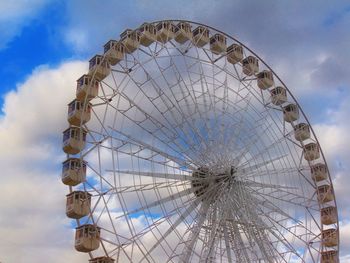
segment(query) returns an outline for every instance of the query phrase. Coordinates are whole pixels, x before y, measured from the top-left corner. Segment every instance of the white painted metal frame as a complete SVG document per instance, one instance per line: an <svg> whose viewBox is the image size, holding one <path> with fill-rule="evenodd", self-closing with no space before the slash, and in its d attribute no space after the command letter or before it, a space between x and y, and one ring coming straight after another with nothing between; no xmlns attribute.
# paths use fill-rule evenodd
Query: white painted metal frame
<svg viewBox="0 0 350 263"><path fill-rule="evenodd" d="M279 86L286 87L288 101L278 106L271 102L270 91L258 89L256 76L243 75L241 62L232 65L226 61L226 54L216 55L211 52L208 44L201 48L194 45L189 41L179 45L174 39L165 43L155 42L148 47L141 47L111 68L111 74L100 82L99 95L90 101L92 108L91 121L80 126L88 131L86 146L79 157L87 162L87 181L75 187L70 187L70 191L83 190L92 194L90 215L75 222L79 225L90 223L101 226L101 245L99 250L89 253L91 258L104 255L112 257L118 262L219 262L319 262L321 253L328 249L322 245L321 234L322 230L330 227L338 229L338 222L329 226L321 225L320 209L326 206L317 201L317 184L311 178L310 166L318 162L326 163L321 149L321 157L316 161L305 161L302 150L307 141L319 144L313 130L300 106L288 88L270 67L250 49L237 40L216 29L203 25L210 30L210 36L219 33L227 37L228 46L234 43L243 46L244 57L253 56L258 58L261 70L269 70L273 73L275 82L272 88ZM299 107L300 115L298 121L287 123L283 119L282 107L292 102ZM301 121L310 125L311 137L306 141L294 140L294 126ZM202 181L202 186L207 185L202 196L194 193L198 189L190 184L195 180ZM210 172L203 178L193 177L192 173L201 167L207 167ZM192 25L192 30L200 24L184 20ZM325 182L333 188L330 175ZM335 199L326 205L337 206ZM339 245L331 249L338 250Z"/></svg>

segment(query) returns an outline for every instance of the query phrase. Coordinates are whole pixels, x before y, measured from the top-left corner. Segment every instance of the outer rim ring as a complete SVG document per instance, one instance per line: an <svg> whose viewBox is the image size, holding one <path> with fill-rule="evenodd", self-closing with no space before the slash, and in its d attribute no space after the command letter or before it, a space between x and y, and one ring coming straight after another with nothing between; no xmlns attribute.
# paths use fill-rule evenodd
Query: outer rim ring
<svg viewBox="0 0 350 263"><path fill-rule="evenodd" d="M151 22L147 22L147 23L155 25L161 22L184 22L189 23L193 25L202 26L221 34L239 44L247 50L259 60L266 68L270 70L273 74L283 86L286 90L293 101L297 106L300 112L305 120L309 126L313 139L317 144L319 148L322 158L323 163L326 165L328 177L327 180L332 189L334 189L332 179L329 171L327 162L320 144L315 133L313 128L310 123L306 115L298 102L295 97L287 86L271 67L258 55L255 52L240 41L226 33L213 27L209 26L205 24L188 20L170 19L160 20ZM333 224L337 226L337 232L338 244L336 247L339 254L340 241L339 236L339 223L338 210L337 213L337 222ZM333 190L334 198L333 203L337 209L336 196ZM325 228L320 219L319 222L321 227L321 231ZM319 207L319 213L322 207L319 201L318 203ZM322 243L321 247L321 251L324 251L324 246ZM314 182L315 188L317 192L317 184ZM133 30L134 31L138 30L141 27L138 27ZM95 79L94 74L91 79L93 80ZM310 168L310 161L307 161L309 166ZM71 193L72 191L72 187L69 187ZM304 144L302 141L301 144L304 148ZM102 55L103 59L105 59L105 55ZM93 254L89 253L91 258ZM83 154L80 153L81 159ZM77 220L78 226L79 224L79 220ZM223 58L225 55L222 55Z"/></svg>

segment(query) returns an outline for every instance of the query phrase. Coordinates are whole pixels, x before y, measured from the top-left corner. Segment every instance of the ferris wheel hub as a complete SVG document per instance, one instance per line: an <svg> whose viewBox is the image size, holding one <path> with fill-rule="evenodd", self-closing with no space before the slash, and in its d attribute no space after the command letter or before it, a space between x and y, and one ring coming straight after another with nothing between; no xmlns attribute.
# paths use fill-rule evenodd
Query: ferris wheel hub
<svg viewBox="0 0 350 263"><path fill-rule="evenodd" d="M193 172L192 176L199 179L197 180L192 180L191 187L192 187L197 198L207 199L213 196L217 196L218 193L225 187L231 186L235 179L236 168L232 166L225 169L213 169L206 167L200 167ZM204 193L207 195L203 198ZM211 193L206 194L209 191Z"/></svg>

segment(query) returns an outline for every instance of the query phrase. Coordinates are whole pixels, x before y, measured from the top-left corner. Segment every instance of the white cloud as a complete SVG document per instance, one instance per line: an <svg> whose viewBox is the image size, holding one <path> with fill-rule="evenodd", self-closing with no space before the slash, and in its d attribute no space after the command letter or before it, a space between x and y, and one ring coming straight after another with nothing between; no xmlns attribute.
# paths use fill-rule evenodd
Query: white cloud
<svg viewBox="0 0 350 263"><path fill-rule="evenodd" d="M341 253L340 255L342 256L340 262L345 263L350 263L350 256L348 253L350 246L350 223L349 221L343 222L345 223L340 224L340 235L341 239L340 248Z"/></svg>
<svg viewBox="0 0 350 263"><path fill-rule="evenodd" d="M320 123L313 126L326 157L334 183L335 191L337 197L339 208L339 214L344 219L350 219L350 210L347 193L349 189L347 189L350 184L350 180L348 175L350 172L350 150L348 146L350 141L350 134L349 136L350 125L348 119L348 115L350 111L349 103L348 103L350 94L346 94L338 104L338 109L332 110L328 110L328 115L325 116L326 123Z"/></svg>
<svg viewBox="0 0 350 263"><path fill-rule="evenodd" d="M67 187L60 183L59 174L60 166L63 156L61 149L61 132L67 125L64 112L67 107L66 105L74 95L77 77L86 70L86 63L77 62L68 62L54 69L43 67L37 68L24 83L18 85L17 90L6 95L3 110L4 114L0 120L0 147L1 183L0 197L1 201L0 232L2 236L0 243L0 260L4 262L60 262L64 260L71 262L86 262L86 256L74 252L73 243L73 232L69 226L69 221L65 216L65 195L67 191Z"/></svg>
<svg viewBox="0 0 350 263"><path fill-rule="evenodd" d="M31 22L42 9L54 0L34 0L30 1L24 0L19 0L15 1L1 1L0 4L0 49L5 48L8 42L21 33L22 29Z"/></svg>
<svg viewBox="0 0 350 263"><path fill-rule="evenodd" d="M45 66L38 67L27 80L18 86L16 91L12 91L5 95L3 109L4 114L0 119L0 134L3 139L0 143L1 147L0 154L2 160L13 160L15 156L23 158L27 156L44 158L48 151L54 151L49 139L57 139L56 136L67 126L65 114L62 114L66 108L67 103L71 101L74 97L76 85L76 80L83 71L87 69L87 63L77 62L64 63L59 69L50 69ZM10 154L6 149L11 149ZM43 147L47 150L42 152Z"/></svg>
<svg viewBox="0 0 350 263"><path fill-rule="evenodd" d="M341 262L350 262L350 256L348 252L350 249L350 226L349 222L350 216L350 210L348 193L349 191L350 179L349 175L350 171L350 151L349 147L350 139L349 132L350 128L350 124L348 120L348 116L350 112L349 101L349 94L347 93L342 99L338 101L338 108L336 109L328 110L328 115L324 116L328 123L321 123L313 126L323 150L330 169L330 173L333 179L334 188L337 200L338 212L341 221L340 224L340 248Z"/></svg>

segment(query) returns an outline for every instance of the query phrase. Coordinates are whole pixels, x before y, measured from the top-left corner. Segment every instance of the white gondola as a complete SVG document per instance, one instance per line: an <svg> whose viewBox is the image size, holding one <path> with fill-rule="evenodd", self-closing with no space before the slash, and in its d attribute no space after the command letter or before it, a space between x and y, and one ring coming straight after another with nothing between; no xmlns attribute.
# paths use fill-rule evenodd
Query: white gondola
<svg viewBox="0 0 350 263"><path fill-rule="evenodd" d="M160 42L165 43L174 38L175 36L175 26L169 21L164 21L157 24L156 29L157 40Z"/></svg>
<svg viewBox="0 0 350 263"><path fill-rule="evenodd" d="M296 121L299 117L299 110L297 105L295 104L288 104L287 106L283 107L284 120L287 122L291 122Z"/></svg>
<svg viewBox="0 0 350 263"><path fill-rule="evenodd" d="M66 195L66 213L67 217L75 219L79 219L83 217L88 215L90 211L91 199L91 194L87 192L83 191L74 191Z"/></svg>
<svg viewBox="0 0 350 263"><path fill-rule="evenodd" d="M141 45L147 47L156 41L157 36L156 35L156 27L153 25L148 23L144 23L140 26L139 30L140 40Z"/></svg>
<svg viewBox="0 0 350 263"><path fill-rule="evenodd" d="M273 86L274 84L273 74L271 71L267 70L263 70L257 74L257 84L259 88L264 90Z"/></svg>
<svg viewBox="0 0 350 263"><path fill-rule="evenodd" d="M334 200L334 195L333 190L331 186L327 184L323 185L322 185L317 188L318 201L321 203L325 203Z"/></svg>
<svg viewBox="0 0 350 263"><path fill-rule="evenodd" d="M322 231L322 240L323 244L327 247L333 247L338 245L338 240L337 229L327 229Z"/></svg>
<svg viewBox="0 0 350 263"><path fill-rule="evenodd" d="M320 157L320 153L319 146L315 143L309 143L305 145L304 146L304 150L303 148L304 156L305 160L310 161L312 161L318 159Z"/></svg>
<svg viewBox="0 0 350 263"><path fill-rule="evenodd" d="M134 31L130 29L127 29L121 33L120 36L120 40L123 44L125 48L125 52L129 54L133 53L139 46L140 44L140 35L138 31Z"/></svg>
<svg viewBox="0 0 350 263"><path fill-rule="evenodd" d="M86 175L86 162L77 158L70 158L68 159L62 163L62 173L61 177L63 183L70 186L74 186L79 184L85 181Z"/></svg>
<svg viewBox="0 0 350 263"><path fill-rule="evenodd" d="M109 63L110 64L114 66L115 65L124 59L125 53L125 49L124 45L120 42L115 40L109 40L104 46L104 54Z"/></svg>
<svg viewBox="0 0 350 263"><path fill-rule="evenodd" d="M299 141L303 141L310 138L310 129L308 124L304 123L299 123L294 126L294 135L295 139Z"/></svg>
<svg viewBox="0 0 350 263"><path fill-rule="evenodd" d="M198 26L197 28L193 30L192 35L192 41L194 45L198 47L202 47L206 45L209 41L210 40L209 35L209 29L203 26Z"/></svg>
<svg viewBox="0 0 350 263"><path fill-rule="evenodd" d="M97 257L89 260L89 263L113 263L116 261L112 258L103 256L104 257Z"/></svg>
<svg viewBox="0 0 350 263"><path fill-rule="evenodd" d="M259 65L258 60L256 57L252 56L247 56L249 57L244 58L242 62L243 72L245 75L250 76L254 75L254 74L258 73L259 69Z"/></svg>
<svg viewBox="0 0 350 263"><path fill-rule="evenodd" d="M316 164L311 166L311 176L314 181L318 182L324 180L326 180L328 176L328 173L326 165L322 163L318 163Z"/></svg>
<svg viewBox="0 0 350 263"><path fill-rule="evenodd" d="M271 101L273 104L278 106L286 102L287 100L287 92L285 88L281 86L277 86L277 87L271 90L270 93L271 97Z"/></svg>
<svg viewBox="0 0 350 263"><path fill-rule="evenodd" d="M339 263L339 254L337 250L331 250L329 251L325 251L321 252L321 263Z"/></svg>
<svg viewBox="0 0 350 263"><path fill-rule="evenodd" d="M86 135L86 131L82 128L78 127L70 127L63 132L63 151L68 154L76 154L83 150L85 146Z"/></svg>
<svg viewBox="0 0 350 263"><path fill-rule="evenodd" d="M243 59L243 48L241 45L235 44L233 44L229 46L226 51L227 53L227 61L232 64L235 64L239 62Z"/></svg>
<svg viewBox="0 0 350 263"><path fill-rule="evenodd" d="M89 75L84 75L78 79L77 82L76 96L77 100L84 101L85 101L86 98L88 101L94 98L98 95L99 84L97 80L92 80L91 76Z"/></svg>
<svg viewBox="0 0 350 263"><path fill-rule="evenodd" d="M85 107L83 101L73 100L72 102L68 104L68 122L72 125L79 126L86 123L90 120L91 116L91 104L87 103Z"/></svg>
<svg viewBox="0 0 350 263"><path fill-rule="evenodd" d="M210 39L210 49L214 54L218 55L226 51L227 47L227 41L226 37L222 34L216 33Z"/></svg>
<svg viewBox="0 0 350 263"><path fill-rule="evenodd" d="M84 252L90 252L99 248L100 242L100 228L94 225L90 224L85 224L87 225L83 225L76 228L75 241L75 248L77 251Z"/></svg>
<svg viewBox="0 0 350 263"><path fill-rule="evenodd" d="M110 74L110 67L108 63L107 64L107 59L104 59L103 56L99 55L95 55L89 62L89 71L88 75L89 75L93 78L99 81L101 81L105 78Z"/></svg>
<svg viewBox="0 0 350 263"><path fill-rule="evenodd" d="M175 41L181 44L183 44L187 41L192 39L192 35L191 26L189 23L185 22L179 22L175 28Z"/></svg>
<svg viewBox="0 0 350 263"><path fill-rule="evenodd" d="M326 225L335 224L337 221L337 211L336 207L332 206L330 206L321 209L321 220L322 224Z"/></svg>

